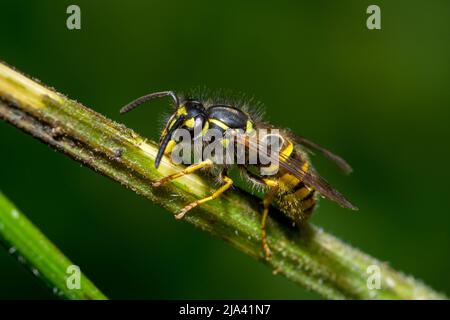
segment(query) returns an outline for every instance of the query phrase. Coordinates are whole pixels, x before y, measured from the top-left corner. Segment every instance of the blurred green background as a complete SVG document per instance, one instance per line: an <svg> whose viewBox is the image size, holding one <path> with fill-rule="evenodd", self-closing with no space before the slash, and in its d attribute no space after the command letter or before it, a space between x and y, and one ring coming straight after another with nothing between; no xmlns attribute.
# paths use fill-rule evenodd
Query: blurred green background
<svg viewBox="0 0 450 320"><path fill-rule="evenodd" d="M266 119L282 127L287 127L341 154L353 165L355 173L346 178L320 157L314 159L315 165L324 176L361 208L356 214L323 200L312 222L402 271L414 275L438 290L450 294L450 215L449 172L450 154L448 143L450 136L450 1L424 1L218 1L2 1L0 5L0 59L115 120L123 122L143 135L157 139L161 113L167 110L168 101L157 102L125 117L118 115L118 108L136 97L152 91L172 89L185 90L202 84L212 89L225 88L253 95L266 104ZM0 121L0 189L20 207L29 218L111 298L261 298L290 299L319 297L297 286L224 243L174 218L164 210L49 148L5 123ZM22 268L4 250L0 250L0 298L53 298L52 294ZM366 28L366 6L375 3L381 7L383 30L371 31ZM82 30L70 32L66 27L66 7L78 3L82 14Z"/></svg>

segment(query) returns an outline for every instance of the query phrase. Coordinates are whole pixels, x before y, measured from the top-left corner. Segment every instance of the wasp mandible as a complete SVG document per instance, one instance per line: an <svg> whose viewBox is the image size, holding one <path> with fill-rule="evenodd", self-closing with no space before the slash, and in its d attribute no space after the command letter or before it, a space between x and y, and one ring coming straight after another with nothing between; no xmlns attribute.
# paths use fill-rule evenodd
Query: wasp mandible
<svg viewBox="0 0 450 320"><path fill-rule="evenodd" d="M175 137L175 132L182 129L188 131L194 140L206 135L208 130L217 130L223 137L231 131L234 138L233 144L244 147L247 154L252 151L260 152L255 163L251 163L246 160L242 163L236 165L241 173L242 177L263 190L265 194L262 202L261 235L262 247L266 257L270 257L271 253L266 237L266 225L270 204L275 204L286 216L299 225L303 224L311 215L315 209L319 194L331 200L348 209L357 210L356 206L351 203L340 193L326 182L315 170L312 166L306 150L317 151L332 161L345 173L349 173L353 170L344 159L326 149L302 137L296 136L288 130L277 128L264 120L256 113L251 111L251 106L245 103L230 103L221 98L208 97L202 98L191 95L179 95L173 91L163 91L149 94L138 98L122 108L120 112L125 113L144 103L158 98L170 97L174 111L167 121L160 138L159 149L154 164L157 169L164 154L169 156L178 143ZM218 163L214 157L205 157L201 155L198 162L191 164L181 171L152 182L155 188L182 176L190 174L202 169L211 174L218 176L221 186L209 196L195 201L185 206L175 217L180 220L187 212L203 203L217 198L233 185L233 180L227 175L231 165ZM279 147L275 156L271 153L261 151L259 147L267 142L269 136L273 139L274 134L280 143ZM268 174L261 174L260 169L267 169L268 165L264 158L276 157L276 170ZM265 135L256 135L257 131L264 129ZM224 145L229 143L229 138L224 139L220 142ZM204 140L201 144L206 145L212 141ZM257 137L256 141L247 137Z"/></svg>

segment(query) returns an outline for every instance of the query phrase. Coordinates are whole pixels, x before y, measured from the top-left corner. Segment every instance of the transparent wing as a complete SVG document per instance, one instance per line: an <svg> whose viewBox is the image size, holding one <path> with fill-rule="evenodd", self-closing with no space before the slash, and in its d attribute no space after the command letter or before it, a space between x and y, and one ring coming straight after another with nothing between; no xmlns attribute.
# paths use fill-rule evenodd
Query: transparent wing
<svg viewBox="0 0 450 320"><path fill-rule="evenodd" d="M267 149L262 141L250 138L248 135L239 133L232 133L235 137L236 143L243 144L245 147L257 152L260 159L263 158L267 161L274 163L278 163L279 167L284 169L301 180L307 185L313 188L323 196L345 208L353 210L358 210L358 208L349 201L339 192L334 188L324 179L315 172L306 172L301 169L305 162L282 154L267 154Z"/></svg>
<svg viewBox="0 0 450 320"><path fill-rule="evenodd" d="M313 151L316 151L320 153L325 157L335 163L345 174L349 174L353 171L350 165L341 157L333 153L327 149L301 136L295 136L294 134L293 138L297 143Z"/></svg>

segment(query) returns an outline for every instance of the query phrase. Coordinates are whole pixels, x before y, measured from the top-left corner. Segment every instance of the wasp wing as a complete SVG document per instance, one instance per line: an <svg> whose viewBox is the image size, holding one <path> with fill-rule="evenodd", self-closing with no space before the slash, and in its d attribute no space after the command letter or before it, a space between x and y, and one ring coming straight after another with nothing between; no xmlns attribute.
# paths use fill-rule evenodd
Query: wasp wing
<svg viewBox="0 0 450 320"><path fill-rule="evenodd" d="M341 157L335 154L329 150L309 140L302 136L295 135L291 131L287 131L284 133L294 141L300 145L307 148L310 151L315 151L321 154L328 159L336 164L336 166L346 174L350 174L353 170L351 166ZM267 122L259 122L258 126L269 130L276 129L273 125Z"/></svg>
<svg viewBox="0 0 450 320"><path fill-rule="evenodd" d="M255 139L245 134L234 133L236 142L243 145L250 150L256 151L261 160L262 157L267 161L273 163L278 163L279 166L296 177L307 185L313 188L323 196L345 208L353 210L358 210L358 208L349 201L339 192L329 184L326 180L316 173L303 171L302 168L305 162L283 154L284 153L275 153L267 154L267 148L261 140Z"/></svg>
<svg viewBox="0 0 450 320"><path fill-rule="evenodd" d="M338 191L334 188L323 178L315 172L306 172L301 169L304 162L293 158L288 158L281 154L280 153L280 158L279 165L286 170L304 182L305 184L310 186L319 192L323 196L331 200L336 202L340 205L345 208L355 210L359 209L349 201Z"/></svg>
<svg viewBox="0 0 450 320"><path fill-rule="evenodd" d="M299 144L313 151L316 151L320 153L325 157L336 164L345 174L350 174L353 170L351 166L341 157L337 155L325 148L301 136L297 136L295 135L291 137Z"/></svg>

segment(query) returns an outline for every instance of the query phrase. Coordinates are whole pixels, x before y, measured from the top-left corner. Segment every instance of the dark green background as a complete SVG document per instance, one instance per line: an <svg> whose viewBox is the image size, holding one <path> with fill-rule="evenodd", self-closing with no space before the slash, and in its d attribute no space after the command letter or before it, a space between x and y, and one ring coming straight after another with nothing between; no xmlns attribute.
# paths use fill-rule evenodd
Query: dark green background
<svg viewBox="0 0 450 320"><path fill-rule="evenodd" d="M450 1L375 1L382 9L382 31L369 31L366 27L366 8L372 1L168 1L2 1L0 7L0 59L115 120L122 121L145 136L157 138L161 113L167 109L167 101L156 102L124 117L117 114L120 107L137 96L156 90L185 89L200 85L213 89L225 88L253 95L266 104L266 119L280 126L289 128L343 155L354 167L355 173L347 178L322 159L318 158L314 162L321 173L361 208L357 214L324 200L312 221L318 225L397 268L420 278L438 290L450 293L450 236L449 153L450 61ZM174 218L162 209L1 122L0 127L0 187L110 298L318 298L222 242ZM53 298L49 292L2 250L0 254L0 298ZM66 30L66 6L79 3L82 13L82 31Z"/></svg>

